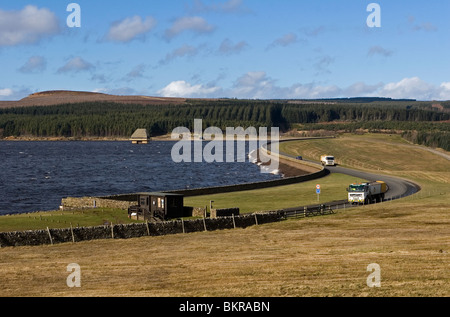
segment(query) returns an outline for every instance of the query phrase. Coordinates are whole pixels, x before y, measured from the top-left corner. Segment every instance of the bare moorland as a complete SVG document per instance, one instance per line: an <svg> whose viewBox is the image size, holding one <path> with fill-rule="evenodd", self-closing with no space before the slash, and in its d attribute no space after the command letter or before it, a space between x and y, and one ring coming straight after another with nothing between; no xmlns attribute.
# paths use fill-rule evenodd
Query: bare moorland
<svg viewBox="0 0 450 317"><path fill-rule="evenodd" d="M6 248L0 250L1 295L6 296L167 296L171 297L186 296L267 296L271 297L300 296L450 296L450 261L449 202L450 162L442 157L420 149L409 151L408 160L395 153L401 149L395 146L400 140L372 137L365 141L365 136L347 137L359 145L342 153L342 164L364 169L380 168L380 172L410 179L422 185L422 192L405 199L354 209L341 210L335 215L289 221L241 229L126 240L107 240L49 246ZM332 146L337 147L342 140L337 139L311 143L302 143L289 150L293 152L315 151ZM66 283L68 274L66 268L69 263L78 263L81 268L81 288L69 288ZM381 288L367 287L368 264L377 263L381 268ZM364 165L357 165L358 158L365 155L362 149L376 146L377 154ZM259 200L258 196L247 196L247 200Z"/></svg>

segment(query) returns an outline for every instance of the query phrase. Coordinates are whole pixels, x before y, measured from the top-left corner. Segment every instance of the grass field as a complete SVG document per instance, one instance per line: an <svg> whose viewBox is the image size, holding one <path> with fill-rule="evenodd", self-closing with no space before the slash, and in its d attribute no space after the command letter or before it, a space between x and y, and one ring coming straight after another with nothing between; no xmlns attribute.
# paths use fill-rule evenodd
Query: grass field
<svg viewBox="0 0 450 317"><path fill-rule="evenodd" d="M228 208L239 207L242 213L276 210L293 207L316 204L319 202L329 202L346 199L348 185L354 182L359 182L364 180L341 174L332 174L322 179L297 184L256 190L241 192L211 195L185 198L186 205L191 206L209 206L209 200L214 201L213 208ZM316 186L319 182L321 186L321 194L319 198L316 193Z"/></svg>
<svg viewBox="0 0 450 317"><path fill-rule="evenodd" d="M50 246L7 248L0 249L0 295L5 296L211 296L225 297L242 296L274 297L294 296L450 296L450 197L449 193L450 161L417 147L412 149L399 138L380 135L353 136L347 135L337 139L283 144L290 152L316 159L316 154L324 152L335 155L341 165L381 172L413 180L422 186L422 192L405 199L353 209L340 210L334 215L283 222L241 229L125 240L103 240ZM269 191L261 195L248 195L246 200L269 207L271 202L290 203L297 198L277 196ZM66 283L68 273L66 269L69 263L78 263L81 268L81 288L69 288ZM380 264L381 271L381 288L369 288L366 283L369 273L366 267L372 263ZM214 196L217 207L243 204L239 193ZM295 193L300 189L293 187L291 192ZM326 178L319 183L333 180ZM273 194L273 199L265 199Z"/></svg>
<svg viewBox="0 0 450 317"><path fill-rule="evenodd" d="M346 189L350 183L364 181L364 180L341 174L332 174L319 181L322 188L319 200L315 190L317 181L313 181L297 184L250 191L190 197L185 197L185 205L195 207L209 207L210 201L214 201L213 208L226 208L239 207L241 213L248 213L260 211L268 211L313 204L320 202L328 202L345 199L347 194ZM140 221L130 220L126 211L118 209L99 208L95 209L72 211L39 212L26 214L18 214L0 217L0 232L36 230L61 228L99 226L107 224L126 224Z"/></svg>
<svg viewBox="0 0 450 317"><path fill-rule="evenodd" d="M92 209L72 211L61 211L39 212L24 214L18 214L6 216L2 216L0 219L0 232L22 231L31 230L39 230L46 229L47 227L51 229L75 227L81 227L98 226L110 224L124 224L136 222L138 221L129 220L127 212L119 209L97 208L99 209Z"/></svg>

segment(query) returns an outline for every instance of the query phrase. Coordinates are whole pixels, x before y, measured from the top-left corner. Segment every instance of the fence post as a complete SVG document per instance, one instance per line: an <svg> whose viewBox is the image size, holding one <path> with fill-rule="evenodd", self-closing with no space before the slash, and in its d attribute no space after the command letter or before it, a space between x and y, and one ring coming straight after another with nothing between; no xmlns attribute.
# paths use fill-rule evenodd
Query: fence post
<svg viewBox="0 0 450 317"><path fill-rule="evenodd" d="M150 236L149 224L148 220L146 220L146 224L147 232L148 236Z"/></svg>
<svg viewBox="0 0 450 317"><path fill-rule="evenodd" d="M49 227L47 227L47 231L50 239L51 245L53 245L53 242L52 237L50 232Z"/></svg>
<svg viewBox="0 0 450 317"><path fill-rule="evenodd" d="M207 231L205 217L203 218L204 230L205 231Z"/></svg>
<svg viewBox="0 0 450 317"><path fill-rule="evenodd" d="M182 228L183 234L185 234L185 230L183 217L182 219L181 217Z"/></svg>
<svg viewBox="0 0 450 317"><path fill-rule="evenodd" d="M234 213L232 213L233 226L235 230L236 228Z"/></svg>
<svg viewBox="0 0 450 317"><path fill-rule="evenodd" d="M112 221L111 223L111 234L113 240L114 238L114 227Z"/></svg>
<svg viewBox="0 0 450 317"><path fill-rule="evenodd" d="M72 238L72 242L75 243L75 240L73 230L72 223L70 223L71 234Z"/></svg>
<svg viewBox="0 0 450 317"><path fill-rule="evenodd" d="M304 218L308 217L307 216L307 208L305 205L304 210Z"/></svg>
<svg viewBox="0 0 450 317"><path fill-rule="evenodd" d="M255 222L258 227L258 222L257 215L255 212Z"/></svg>

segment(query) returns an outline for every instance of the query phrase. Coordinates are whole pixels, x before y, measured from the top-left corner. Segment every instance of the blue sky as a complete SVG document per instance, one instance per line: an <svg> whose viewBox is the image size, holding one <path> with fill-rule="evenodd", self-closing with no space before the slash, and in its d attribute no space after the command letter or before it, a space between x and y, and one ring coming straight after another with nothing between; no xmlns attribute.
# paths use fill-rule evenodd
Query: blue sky
<svg viewBox="0 0 450 317"><path fill-rule="evenodd" d="M273 98L296 98L300 99L365 96L372 96L426 100L450 100L450 0L392 0L386 1L342 0L320 0L314 1L292 0L198 0L108 1L90 0L10 1L0 0L0 100L17 100L35 92L49 90L77 90L119 94L186 97ZM81 27L68 27L66 20L71 13L66 10L69 3L77 3L81 9ZM379 4L381 27L368 27L367 19L371 13L366 10L370 3Z"/></svg>

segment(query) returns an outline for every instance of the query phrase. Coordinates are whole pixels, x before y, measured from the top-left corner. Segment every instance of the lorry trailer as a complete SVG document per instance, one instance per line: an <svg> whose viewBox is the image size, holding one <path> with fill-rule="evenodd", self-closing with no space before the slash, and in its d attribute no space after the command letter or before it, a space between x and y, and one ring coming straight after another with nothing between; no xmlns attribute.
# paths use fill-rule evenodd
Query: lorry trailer
<svg viewBox="0 0 450 317"><path fill-rule="evenodd" d="M381 202L384 200L386 192L388 191L388 187L386 183L382 181L376 181L376 182L353 184L351 184L347 190L348 192L348 202L355 204L368 204L372 203Z"/></svg>

